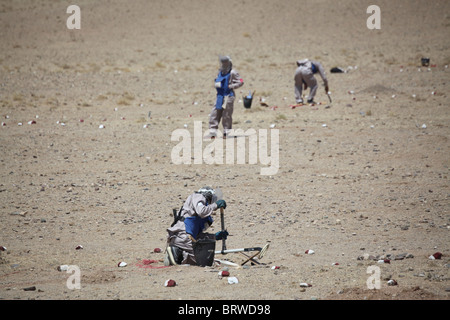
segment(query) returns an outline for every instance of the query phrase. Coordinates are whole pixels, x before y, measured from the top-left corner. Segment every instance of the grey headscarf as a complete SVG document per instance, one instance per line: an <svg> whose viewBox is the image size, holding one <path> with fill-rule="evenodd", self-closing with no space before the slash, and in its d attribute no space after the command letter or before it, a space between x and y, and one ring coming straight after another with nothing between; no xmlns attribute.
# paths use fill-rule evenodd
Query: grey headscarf
<svg viewBox="0 0 450 320"><path fill-rule="evenodd" d="M220 64L220 70L222 73L223 74L227 74L231 71L232 67L232 61L230 57L228 56L219 56Z"/></svg>
<svg viewBox="0 0 450 320"><path fill-rule="evenodd" d="M304 59L302 60L297 60L297 62L296 60L297 66L306 65L307 62L309 62L309 59Z"/></svg>
<svg viewBox="0 0 450 320"><path fill-rule="evenodd" d="M210 204L216 201L217 199L217 197L215 195L215 190L212 188L208 186L207 186L199 189L197 192L198 193L202 194L207 200L209 204Z"/></svg>

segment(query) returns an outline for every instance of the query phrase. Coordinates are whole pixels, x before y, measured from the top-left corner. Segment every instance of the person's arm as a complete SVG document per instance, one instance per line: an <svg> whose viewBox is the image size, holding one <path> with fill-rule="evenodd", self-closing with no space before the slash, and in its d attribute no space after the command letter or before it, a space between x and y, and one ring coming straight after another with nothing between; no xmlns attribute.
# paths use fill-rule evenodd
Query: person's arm
<svg viewBox="0 0 450 320"><path fill-rule="evenodd" d="M311 63L313 63L317 69L323 81L325 87L325 91L328 92L328 82L326 74L324 69L321 63L315 61Z"/></svg>
<svg viewBox="0 0 450 320"><path fill-rule="evenodd" d="M209 216L213 213L213 211L217 210L217 205L218 204L214 203L207 205L206 204L202 199L195 204L195 211L200 218L205 218Z"/></svg>
<svg viewBox="0 0 450 320"><path fill-rule="evenodd" d="M238 72L234 70L232 70L231 73L231 75L229 83L229 88L234 90L235 89L239 88L244 85L244 81L243 80L240 76Z"/></svg>

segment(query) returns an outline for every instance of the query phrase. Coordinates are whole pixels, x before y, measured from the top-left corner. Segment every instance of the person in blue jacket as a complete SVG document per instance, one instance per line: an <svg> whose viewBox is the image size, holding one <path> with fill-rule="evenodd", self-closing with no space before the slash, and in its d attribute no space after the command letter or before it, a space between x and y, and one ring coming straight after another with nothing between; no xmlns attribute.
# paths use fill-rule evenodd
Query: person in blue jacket
<svg viewBox="0 0 450 320"><path fill-rule="evenodd" d="M228 56L219 56L220 64L220 68L217 76L215 80L215 87L217 92L216 97L216 102L210 114L209 123L210 135L212 139L216 137L220 121L222 121L222 125L224 130L223 135L224 139L232 131L232 117L234 109L235 94L234 90L243 86L244 82L240 75L233 67L231 58Z"/></svg>
<svg viewBox="0 0 450 320"><path fill-rule="evenodd" d="M197 265L194 253L194 246L196 242L202 239L213 239L217 240L226 239L228 233L223 230L214 234L209 234L205 232L213 222L212 216L213 212L220 208L226 208L226 204L225 200L218 200L215 194L215 190L210 187L203 187L189 196L186 200L176 216L172 226L167 229L168 234L167 239L168 244L165 255L164 265L186 264Z"/></svg>

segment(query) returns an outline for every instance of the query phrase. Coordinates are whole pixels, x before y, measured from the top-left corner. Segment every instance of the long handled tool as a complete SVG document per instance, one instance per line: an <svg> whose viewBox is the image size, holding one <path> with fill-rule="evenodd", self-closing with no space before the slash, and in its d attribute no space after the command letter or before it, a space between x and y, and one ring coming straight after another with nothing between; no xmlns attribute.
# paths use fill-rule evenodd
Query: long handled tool
<svg viewBox="0 0 450 320"><path fill-rule="evenodd" d="M226 244L226 239L222 237L222 249L214 252L216 254L222 254L224 255L228 253L239 253L243 254L247 259L240 265L243 265L249 261L255 262L257 265L260 262L255 261L254 258L262 259L269 247L269 243L262 247L238 248L240 249L227 249ZM224 209L220 207L221 229L223 231L225 231L224 213ZM217 187L216 191L216 195L218 200L223 199L223 193L221 189ZM223 261L218 259L214 259L224 264L227 264L233 266L238 266L237 264L227 261ZM250 251L252 255L247 255Z"/></svg>
<svg viewBox="0 0 450 320"><path fill-rule="evenodd" d="M259 260L263 257L269 246L269 242L263 247L255 247L247 248L233 249L227 250L226 245L226 240L224 237L222 240L222 250L220 251L215 251L215 254L224 254L224 255L228 253L242 253L247 259L240 265L243 265L248 262L251 261L257 264L259 264L259 262L254 260L254 259L257 255ZM225 231L224 213L224 209L220 207L221 223L221 227L222 231ZM250 255L250 256L245 253L248 252L255 252Z"/></svg>
<svg viewBox="0 0 450 320"><path fill-rule="evenodd" d="M224 214L224 209L222 208L220 208L221 223L221 227L222 231L225 231ZM222 240L222 249L221 253L223 254L227 253L224 251L228 250L226 248L226 240L224 237Z"/></svg>

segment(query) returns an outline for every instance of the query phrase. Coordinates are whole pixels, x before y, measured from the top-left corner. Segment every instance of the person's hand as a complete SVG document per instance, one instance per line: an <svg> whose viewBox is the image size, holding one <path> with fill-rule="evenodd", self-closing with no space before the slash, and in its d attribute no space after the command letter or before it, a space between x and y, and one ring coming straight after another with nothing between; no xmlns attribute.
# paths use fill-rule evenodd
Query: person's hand
<svg viewBox="0 0 450 320"><path fill-rule="evenodd" d="M325 89L326 94L328 94L329 90L328 84L327 86L326 84Z"/></svg>
<svg viewBox="0 0 450 320"><path fill-rule="evenodd" d="M304 83L304 89L305 91L308 87L306 83Z"/></svg>
<svg viewBox="0 0 450 320"><path fill-rule="evenodd" d="M217 208L222 208L226 209L226 204L225 200L219 200L216 202Z"/></svg>
<svg viewBox="0 0 450 320"><path fill-rule="evenodd" d="M225 230L222 231L218 231L220 232L215 233L215 239L218 240L226 240L228 235L230 234Z"/></svg>

